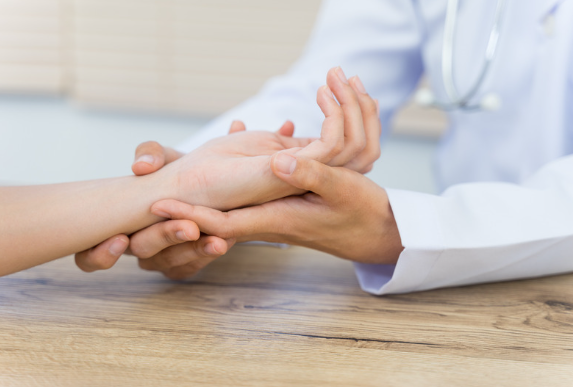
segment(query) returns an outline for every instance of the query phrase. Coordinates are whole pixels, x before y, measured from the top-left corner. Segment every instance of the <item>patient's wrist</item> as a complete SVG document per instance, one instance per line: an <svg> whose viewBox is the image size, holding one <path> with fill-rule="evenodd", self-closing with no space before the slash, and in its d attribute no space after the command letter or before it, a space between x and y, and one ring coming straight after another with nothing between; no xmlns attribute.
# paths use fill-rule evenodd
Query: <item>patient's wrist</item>
<svg viewBox="0 0 573 387"><path fill-rule="evenodd" d="M147 191L149 195L156 200L169 199L179 199L181 188L181 181L180 174L176 172L178 170L169 164L158 171L144 176L139 177L142 189Z"/></svg>

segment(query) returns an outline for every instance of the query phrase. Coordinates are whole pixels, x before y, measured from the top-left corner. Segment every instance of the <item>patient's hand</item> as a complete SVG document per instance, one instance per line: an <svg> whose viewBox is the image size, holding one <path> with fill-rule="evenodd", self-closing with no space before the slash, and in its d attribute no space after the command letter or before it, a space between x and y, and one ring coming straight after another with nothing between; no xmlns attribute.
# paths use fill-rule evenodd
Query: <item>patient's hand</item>
<svg viewBox="0 0 573 387"><path fill-rule="evenodd" d="M261 131L257 132L237 131L226 136L209 141L204 145L173 163L165 167L160 173L166 174L175 181L173 195L186 202L193 203L203 202L205 206L221 209L228 209L266 202L281 197L296 193L273 175L270 169L270 160L272 155L277 152L293 148L298 149L308 144L313 140L305 139L298 139L275 133Z"/></svg>

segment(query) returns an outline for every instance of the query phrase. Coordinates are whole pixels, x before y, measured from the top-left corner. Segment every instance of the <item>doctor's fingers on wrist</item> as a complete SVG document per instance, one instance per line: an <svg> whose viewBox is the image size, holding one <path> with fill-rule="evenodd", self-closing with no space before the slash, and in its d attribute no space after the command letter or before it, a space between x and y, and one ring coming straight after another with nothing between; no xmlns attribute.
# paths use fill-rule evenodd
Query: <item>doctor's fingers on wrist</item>
<svg viewBox="0 0 573 387"><path fill-rule="evenodd" d="M190 219L194 221L204 233L226 239L241 239L248 236L274 232L277 228L277 224L283 224L276 219L281 219L280 214L276 213L272 210L277 208L276 202L272 202L237 210L233 210L228 212L222 212L211 208L191 205L171 199L166 199L153 204L151 212L155 214L168 214L174 219Z"/></svg>
<svg viewBox="0 0 573 387"><path fill-rule="evenodd" d="M130 246L131 254L139 258L148 258L154 256L163 250L172 246L192 241L198 240L200 236L200 232L198 227L193 221L182 219L180 220L169 220L160 222L139 231L131 236L130 241Z"/></svg>
<svg viewBox="0 0 573 387"><path fill-rule="evenodd" d="M366 144L363 150L346 164L345 167L360 172L376 161L380 156L380 138L382 129L379 114L379 106L378 101L371 98L367 93L359 77L355 76L350 79L350 83L356 92L361 109L366 140Z"/></svg>
<svg viewBox="0 0 573 387"><path fill-rule="evenodd" d="M367 143L362 112L361 97L363 98L367 95L363 87L359 90L360 84L356 82L356 78L347 80L342 69L339 67L329 71L327 78L327 83L333 92L336 98L339 102L344 114L344 147L341 153L327 164L337 166L343 166L363 151Z"/></svg>
<svg viewBox="0 0 573 387"><path fill-rule="evenodd" d="M129 245L129 238L125 235L121 234L112 237L92 248L75 254L75 261L77 266L84 272L93 272L99 270L105 270L111 268L117 261L121 255L125 252Z"/></svg>
<svg viewBox="0 0 573 387"><path fill-rule="evenodd" d="M139 259L139 266L145 270L165 272L174 268L186 265L191 265L198 260L213 259L225 254L234 244L234 240L225 240L217 237L209 236L205 236L196 241L185 243L170 247L161 251L157 254L147 259Z"/></svg>
<svg viewBox="0 0 573 387"><path fill-rule="evenodd" d="M183 156L183 154L169 147L165 147L154 141L141 143L136 149L134 162L132 166L132 171L138 176L149 174L154 172L160 169L164 166L178 159Z"/></svg>

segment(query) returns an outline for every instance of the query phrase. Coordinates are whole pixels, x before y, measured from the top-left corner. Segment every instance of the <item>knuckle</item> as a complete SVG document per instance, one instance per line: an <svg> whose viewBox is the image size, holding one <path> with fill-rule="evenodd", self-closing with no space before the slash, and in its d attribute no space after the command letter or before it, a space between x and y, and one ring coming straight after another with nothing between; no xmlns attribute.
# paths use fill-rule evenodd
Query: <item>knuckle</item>
<svg viewBox="0 0 573 387"><path fill-rule="evenodd" d="M200 258L207 257L208 255L205 251L206 242L202 242L204 243L198 243L194 244L193 249L194 259L186 263L186 265L192 264L192 263L196 258Z"/></svg>
<svg viewBox="0 0 573 387"><path fill-rule="evenodd" d="M192 276L194 275L201 270L204 266L200 261L193 261L185 265L185 271L187 275L188 276Z"/></svg>
<svg viewBox="0 0 573 387"><path fill-rule="evenodd" d="M232 220L231 215L229 212L224 212L222 217L222 221L218 227L220 227L221 228L217 230L217 236L224 239L234 238L235 237L234 232L234 230L231 225ZM204 248L204 247L206 243L202 243L200 248Z"/></svg>
<svg viewBox="0 0 573 387"><path fill-rule="evenodd" d="M95 265L98 269L103 270L107 270L113 267L115 261L108 259L109 260L104 260L99 263L99 265Z"/></svg>
<svg viewBox="0 0 573 387"><path fill-rule="evenodd" d="M142 269L148 271L154 271L156 270L152 260L148 259L139 259L138 262L138 266Z"/></svg>
<svg viewBox="0 0 573 387"><path fill-rule="evenodd" d="M175 255L170 254L170 255L165 256L162 260L162 266L166 268L171 268L179 266L182 264L180 257Z"/></svg>
<svg viewBox="0 0 573 387"><path fill-rule="evenodd" d="M356 142L359 152L361 152L367 149L368 145L369 145L364 130L360 133L360 135Z"/></svg>
<svg viewBox="0 0 573 387"><path fill-rule="evenodd" d="M168 250L164 250L159 256L158 260L159 264L162 268L171 268L179 266L184 263L181 254L177 254L172 251L174 250L169 249Z"/></svg>
<svg viewBox="0 0 573 387"><path fill-rule="evenodd" d="M345 145L344 138L341 137L334 142L329 153L329 155L331 158L336 156L342 152L345 148Z"/></svg>
<svg viewBox="0 0 573 387"><path fill-rule="evenodd" d="M131 242L130 243L130 248L132 255L138 258L143 259L149 258L153 255L151 250L148 245L144 243L140 243L140 239L138 238L133 238Z"/></svg>
<svg viewBox="0 0 573 387"><path fill-rule="evenodd" d="M381 155L381 150L379 144L374 151L372 155L372 162L373 162L379 159Z"/></svg>
<svg viewBox="0 0 573 387"><path fill-rule="evenodd" d="M381 151L380 147L378 143L376 143L365 152L365 156L366 164L371 164L378 160L381 155Z"/></svg>
<svg viewBox="0 0 573 387"><path fill-rule="evenodd" d="M308 173L304 173L303 176L303 183L305 186L312 187L319 186L324 177L321 173L317 164L313 163L311 167L309 168L308 169Z"/></svg>
<svg viewBox="0 0 573 387"><path fill-rule="evenodd" d="M371 164L362 169L361 173L364 174L368 173L368 172L372 171L373 167L373 164Z"/></svg>
<svg viewBox="0 0 573 387"><path fill-rule="evenodd" d="M346 103L349 103L353 105L359 105L359 99L356 93L352 87L348 85L346 86L349 90L348 95L349 101Z"/></svg>
<svg viewBox="0 0 573 387"><path fill-rule="evenodd" d="M349 84L345 84L343 87L342 91L340 94L340 102L342 106L346 106L347 107L353 105L357 105L359 102L358 95L357 97L356 93L353 88Z"/></svg>
<svg viewBox="0 0 573 387"><path fill-rule="evenodd" d="M114 263L113 257L109 256L108 254L104 254L100 252L95 248L89 250L86 254L84 262L85 266L91 271L100 270L106 270L112 267Z"/></svg>
<svg viewBox="0 0 573 387"><path fill-rule="evenodd" d="M180 243L179 239L175 236L176 231L173 227L168 227L169 223L166 223L164 227L161 230L161 238L164 243L168 246Z"/></svg>
<svg viewBox="0 0 573 387"><path fill-rule="evenodd" d="M377 106L374 100L369 96L364 96L362 103L362 107L361 109L364 114L377 116Z"/></svg>
<svg viewBox="0 0 573 387"><path fill-rule="evenodd" d="M343 119L344 121L344 112L342 108L342 107L337 104L336 105L336 106L332 111L330 115L333 119L342 121Z"/></svg>
<svg viewBox="0 0 573 387"><path fill-rule="evenodd" d="M360 136L356 136L356 138L352 140L350 145L347 148L349 153L355 156L361 153L365 150L367 144L366 141L365 136L361 135Z"/></svg>
<svg viewBox="0 0 573 387"><path fill-rule="evenodd" d="M81 271L89 273L90 272L94 271L94 269L87 265L86 260L87 256L86 252L75 253L75 261L76 265Z"/></svg>

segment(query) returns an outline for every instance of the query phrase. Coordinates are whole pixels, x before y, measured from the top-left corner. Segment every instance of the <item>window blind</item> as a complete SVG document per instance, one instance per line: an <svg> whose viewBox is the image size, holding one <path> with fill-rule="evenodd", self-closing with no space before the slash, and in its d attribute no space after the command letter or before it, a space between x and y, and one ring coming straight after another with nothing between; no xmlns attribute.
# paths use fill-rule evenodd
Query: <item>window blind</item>
<svg viewBox="0 0 573 387"><path fill-rule="evenodd" d="M205 116L218 114L234 106L256 92L269 77L285 72L301 53L304 43L310 34L320 0L297 0L286 2L271 2L263 0L121 0L75 0L73 16L74 40L72 56L74 80L73 97L84 104L106 106L116 106L188 113Z"/></svg>
<svg viewBox="0 0 573 387"><path fill-rule="evenodd" d="M65 83L65 54L64 50L65 32L65 5L64 0L0 0L0 90L12 92L23 92L58 93L64 90Z"/></svg>

